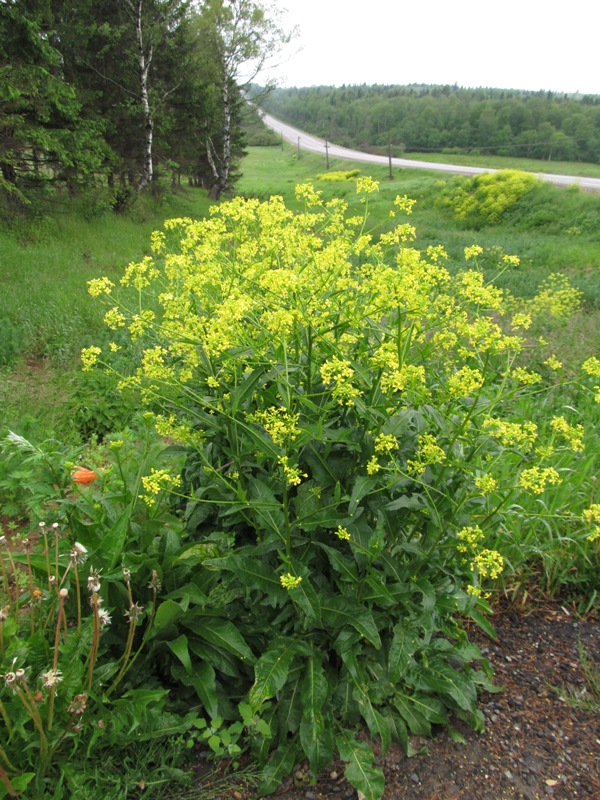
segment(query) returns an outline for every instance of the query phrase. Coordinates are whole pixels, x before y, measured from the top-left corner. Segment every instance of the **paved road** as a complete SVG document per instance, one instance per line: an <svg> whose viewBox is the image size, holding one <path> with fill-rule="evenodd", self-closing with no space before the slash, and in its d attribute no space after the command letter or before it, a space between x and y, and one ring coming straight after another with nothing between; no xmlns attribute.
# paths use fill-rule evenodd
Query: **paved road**
<svg viewBox="0 0 600 800"><path fill-rule="evenodd" d="M266 125L281 135L283 139L305 150L326 155L326 144L324 140L297 129L263 112L262 116ZM496 169L453 165L398 158L392 158L392 165L396 167L402 167L456 174L471 175L496 172ZM327 142L327 149L330 157L371 163L388 165L389 161L388 157L371 154L353 150L333 144ZM560 186L566 186L572 184L578 184L584 189L595 191L600 191L600 179L596 178L561 175L542 173L535 173L539 178Z"/></svg>

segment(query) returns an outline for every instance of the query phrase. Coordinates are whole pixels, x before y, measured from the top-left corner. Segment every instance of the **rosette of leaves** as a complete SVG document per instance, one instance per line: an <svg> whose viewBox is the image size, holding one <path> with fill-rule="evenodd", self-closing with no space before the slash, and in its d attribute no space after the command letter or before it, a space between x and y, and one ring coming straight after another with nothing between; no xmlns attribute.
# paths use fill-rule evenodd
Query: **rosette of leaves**
<svg viewBox="0 0 600 800"><path fill-rule="evenodd" d="M482 586L501 571L502 557L483 546L485 533L507 519L528 487L520 473L538 467L553 471L551 450L534 449L538 428L514 416L515 401L537 381L518 365L524 339L503 322L506 298L473 267L450 278L443 248L416 249L414 229L405 221L377 237L367 231L368 199L376 184L359 178L356 188L364 201L365 215L348 217L342 200L323 201L310 185L297 188L307 207L295 215L276 196L267 202L238 199L215 208L206 221L172 220L153 239L155 257L129 266L118 290L105 280L94 281L90 289L113 306L108 317L120 347L131 338L132 372L122 376L122 386L138 388L160 434L186 455L178 506L192 540L177 557L195 591L175 592L156 613L165 619L163 638L178 657L177 677L197 690L211 715L236 713L230 699L239 700L252 752L264 765L262 793L271 792L299 758L307 757L314 775L337 754L347 763L346 776L369 799L383 794L383 776L359 731L366 728L385 750L394 739L410 750L410 735L426 735L458 718L481 730L478 691L492 689L489 667L476 646L468 642L461 620L470 615L489 632ZM110 369L110 354L96 349L83 354L88 369L98 360ZM551 491L555 472L539 472L535 491ZM410 211L411 201L398 197L391 215Z"/></svg>

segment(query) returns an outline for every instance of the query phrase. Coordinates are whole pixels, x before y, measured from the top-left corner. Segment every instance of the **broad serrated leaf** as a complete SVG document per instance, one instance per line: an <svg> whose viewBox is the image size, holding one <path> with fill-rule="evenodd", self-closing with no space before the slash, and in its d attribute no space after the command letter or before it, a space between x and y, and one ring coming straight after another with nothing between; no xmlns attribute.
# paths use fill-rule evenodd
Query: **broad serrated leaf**
<svg viewBox="0 0 600 800"><path fill-rule="evenodd" d="M373 766L374 757L373 753L365 742L357 742L352 733L344 729L336 738L336 744L341 760L348 762L345 771L345 776L352 786L363 794L366 800L377 800L382 797L384 790L384 775L381 768Z"/></svg>
<svg viewBox="0 0 600 800"><path fill-rule="evenodd" d="M443 662L438 662L429 666L425 671L430 676L438 691L441 691L449 695L457 704L462 710L474 713L477 709L477 696L476 689L474 684L465 673L455 669L448 664Z"/></svg>
<svg viewBox="0 0 600 800"><path fill-rule="evenodd" d="M214 670L211 665L204 662L196 662L191 673L187 673L183 666L174 664L171 670L173 677L184 685L193 687L207 713L211 718L215 718L218 713L218 700L216 688L216 678Z"/></svg>
<svg viewBox="0 0 600 800"><path fill-rule="evenodd" d="M273 793L279 786L284 778L292 771L296 758L298 748L295 742L285 742L278 747L272 754L269 760L263 769L261 775L261 780L257 790L260 797Z"/></svg>
<svg viewBox="0 0 600 800"><path fill-rule="evenodd" d="M378 482L377 479L367 476L359 475L356 479L353 487L348 507L348 515L354 515L358 505L363 498L370 493L370 491L376 487Z"/></svg>
<svg viewBox="0 0 600 800"><path fill-rule="evenodd" d="M413 702L412 697L401 692L395 692L393 700L394 704L403 719L413 735L426 736L431 736L431 731L430 722L422 712L422 709L418 708Z"/></svg>
<svg viewBox="0 0 600 800"><path fill-rule="evenodd" d="M298 729L302 715L302 707L301 694L303 679L303 669L301 664L289 670L288 679L278 702L277 718L280 734L284 739L289 733L295 734Z"/></svg>
<svg viewBox="0 0 600 800"><path fill-rule="evenodd" d="M129 529L130 513L128 508L117 520L107 533L103 535L95 554L101 561L104 569L112 569L123 554L125 543Z"/></svg>
<svg viewBox="0 0 600 800"><path fill-rule="evenodd" d="M413 655L417 648L418 641L416 632L412 629L407 627L400 622L393 628L393 636L388 655L388 675L391 682L399 682L404 675Z"/></svg>
<svg viewBox="0 0 600 800"><path fill-rule="evenodd" d="M169 626L183 615L183 610L180 604L172 600L167 599L158 606L153 622L152 628L149 637L153 637Z"/></svg>
<svg viewBox="0 0 600 800"><path fill-rule="evenodd" d="M264 702L274 696L283 686L288 678L290 664L300 648L298 641L289 637L279 637L273 641L266 651L255 664L255 681L248 694L248 701L255 713Z"/></svg>
<svg viewBox="0 0 600 800"><path fill-rule="evenodd" d="M313 656L308 658L306 663L301 697L305 716L316 716L321 713L328 693L328 686L326 677L321 663Z"/></svg>
<svg viewBox="0 0 600 800"><path fill-rule="evenodd" d="M197 617L193 619L183 619L182 624L195 633L198 637L239 657L249 663L254 663L255 657L234 623L217 617Z"/></svg>
<svg viewBox="0 0 600 800"><path fill-rule="evenodd" d="M496 640L497 638L496 632L490 623L483 614L474 608L469 608L466 613L491 639Z"/></svg>
<svg viewBox="0 0 600 800"><path fill-rule="evenodd" d="M289 594L293 602L298 605L308 620L313 624L320 624L321 620L321 610L318 597L310 582L310 577L306 575L298 586L292 589Z"/></svg>
<svg viewBox="0 0 600 800"><path fill-rule="evenodd" d="M316 542L326 553L333 569L341 575L346 581L356 584L360 583L355 562L351 559L338 551L334 548L319 542Z"/></svg>
<svg viewBox="0 0 600 800"><path fill-rule="evenodd" d="M343 597L321 597L321 606L323 619L334 628L340 629L348 625L355 629L377 649L381 648L381 641L375 621L372 614L368 608L357 604Z"/></svg>
<svg viewBox="0 0 600 800"><path fill-rule="evenodd" d="M177 639L166 642L168 646L171 650L180 660L189 675L192 670L192 665L188 647L188 641L186 636L182 633Z"/></svg>
<svg viewBox="0 0 600 800"><path fill-rule="evenodd" d="M415 494L417 495L403 496L392 501L383 506L383 511L396 511L401 509L414 510L419 510L425 506L422 495Z"/></svg>
<svg viewBox="0 0 600 800"><path fill-rule="evenodd" d="M242 585L250 589L257 589L269 595L285 596L285 591L271 568L262 562L251 558L239 555L231 555L223 558L211 559L205 562L205 566L226 570L234 573Z"/></svg>
<svg viewBox="0 0 600 800"><path fill-rule="evenodd" d="M309 761L312 775L316 776L319 770L330 764L333 754L333 727L331 722L324 721L322 713L315 715L304 716L300 722L299 736L302 748Z"/></svg>
<svg viewBox="0 0 600 800"><path fill-rule="evenodd" d="M249 488L250 506L255 516L257 516L263 526L277 535L283 540L283 533L285 529L285 519L281 504L268 484L259 478L249 476L247 479Z"/></svg>

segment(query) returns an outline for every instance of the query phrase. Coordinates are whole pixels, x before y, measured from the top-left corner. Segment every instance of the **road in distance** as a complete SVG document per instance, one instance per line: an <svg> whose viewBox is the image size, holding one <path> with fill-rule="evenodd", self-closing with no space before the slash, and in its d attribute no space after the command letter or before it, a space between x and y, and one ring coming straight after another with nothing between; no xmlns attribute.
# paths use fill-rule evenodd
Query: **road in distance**
<svg viewBox="0 0 600 800"><path fill-rule="evenodd" d="M281 136L284 140L296 145L301 149L325 155L328 153L329 157L378 164L389 164L389 157L361 152L330 143L324 140L300 130L268 114L261 112L264 123ZM392 166L419 169L472 176L480 174L497 172L497 169L445 164L398 158L391 158ZM600 191L600 178L560 175L545 173L533 173L539 178L559 186L578 185L583 189L594 191Z"/></svg>

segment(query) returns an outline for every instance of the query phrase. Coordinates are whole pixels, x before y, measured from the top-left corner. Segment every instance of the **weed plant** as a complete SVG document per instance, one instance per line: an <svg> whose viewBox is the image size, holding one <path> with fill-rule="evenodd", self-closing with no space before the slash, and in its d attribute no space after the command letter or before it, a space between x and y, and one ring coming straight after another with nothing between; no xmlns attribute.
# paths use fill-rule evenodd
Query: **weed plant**
<svg viewBox="0 0 600 800"><path fill-rule="evenodd" d="M442 246L415 249L415 227L396 218L412 211L413 201L397 196L387 216L393 222L375 237L367 213L379 186L366 176L356 181L357 203L350 209L342 199L327 200L308 183L297 187L298 213L291 212L279 198L225 202L205 221L172 220L152 236L154 257L128 266L118 289L107 276L90 281L90 294L106 301L105 322L114 335L108 347L92 346L81 353L86 371L100 365L118 372L122 388L136 388L159 434L176 443L186 460L180 477L154 468L144 485L146 496L170 490L176 498L193 543L184 557L200 565L193 584L201 589L203 622L211 615L211 636L228 640L228 660L218 662L190 642L191 633L208 637L202 622L189 616L189 588L164 603L167 643L183 665L171 673L196 689L210 714L231 712L223 698L240 698L254 758L265 764L261 792L271 792L299 758L307 757L314 776L336 753L347 763L346 776L369 799L383 794L383 777L368 746L355 735L360 721L386 750L393 738L410 750L409 735L429 734L432 724L451 725L451 714L481 728L477 692L494 689L481 652L468 642L460 620L469 615L488 631L486 592L504 569L501 535L516 525L568 529L581 584L595 581L600 517L589 470L579 470L589 439L578 412L529 414L556 390L557 357L527 339L534 317L566 318L579 305L580 293L561 275L551 276L530 301L518 299L487 282L477 263L486 253L478 244L465 248L463 268L453 276L443 265L448 256ZM600 362L590 357L577 374L578 392L596 401ZM517 257L494 251L498 273L518 264ZM533 371L526 355L532 350L542 353L542 371ZM124 348L129 355L129 372L111 362Z"/></svg>
<svg viewBox="0 0 600 800"><path fill-rule="evenodd" d="M136 789L151 797L190 780L185 766L190 748L202 745L216 756L235 760L241 749L238 743L248 722L241 711L235 724L225 724L211 705L212 720L199 716L198 692L184 688L209 679L206 667L199 677L187 675L182 639L172 635L174 597L195 605L202 593L196 585L186 587L191 562L182 545L182 525L164 501L164 492L155 491L156 471L164 446L144 423L134 436L113 438L102 447L88 449L86 456L93 469L78 466L50 442L38 447L14 433L2 440L3 456L10 459L11 475L19 473L24 491L15 497L12 512L29 513L32 519L45 510L53 515L53 524L41 519L30 534L23 537L24 522L17 528L6 528L0 539L0 797L24 795L37 798L106 797L125 800ZM190 623L198 628L189 645L201 651L203 615L189 613ZM228 634L225 620L207 634L213 646ZM183 672L178 693L168 691Z"/></svg>

